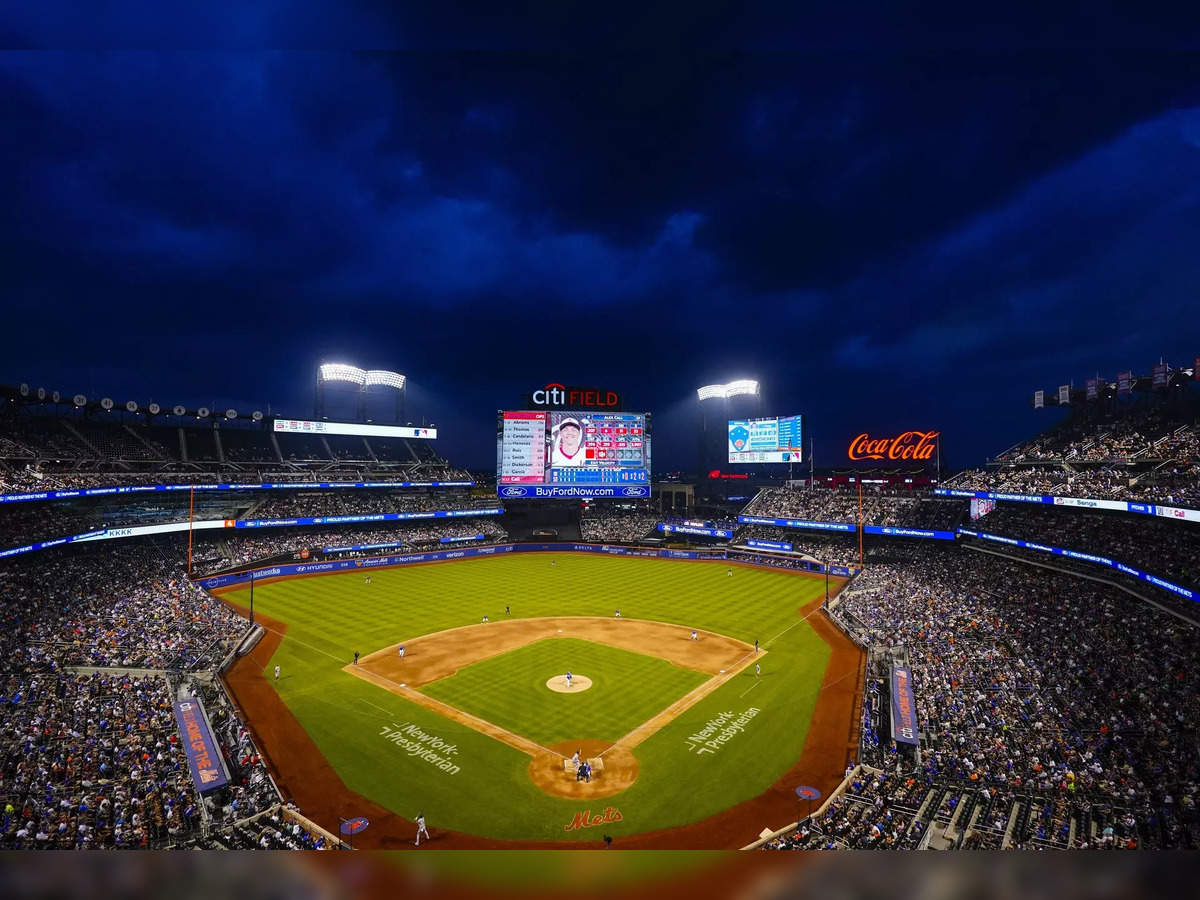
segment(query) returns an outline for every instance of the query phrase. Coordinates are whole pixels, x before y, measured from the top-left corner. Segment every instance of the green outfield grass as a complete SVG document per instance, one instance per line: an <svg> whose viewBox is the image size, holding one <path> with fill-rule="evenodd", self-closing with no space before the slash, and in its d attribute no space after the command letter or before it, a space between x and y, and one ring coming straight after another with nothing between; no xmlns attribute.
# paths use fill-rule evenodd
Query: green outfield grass
<svg viewBox="0 0 1200 900"><path fill-rule="evenodd" d="M475 663L450 676L424 686L422 692L547 746L574 739L617 740L710 677L643 654L573 638L548 638L505 654ZM548 678L569 671L592 678L592 688L576 693L555 693L545 686Z"/></svg>
<svg viewBox="0 0 1200 900"><path fill-rule="evenodd" d="M542 793L528 779L529 756L342 671L356 650L365 653L435 631L478 623L485 612L495 621L510 604L513 617L563 615L610 616L618 605L624 617L657 620L725 634L767 649L760 680L751 669L730 680L636 748L640 776L630 788L593 805L596 812L616 806L624 818L602 829L615 837L697 821L765 791L800 755L830 650L796 612L824 591L824 580L780 571L737 567L729 579L725 565L651 559L534 553L373 571L370 586L361 572L277 581L255 587L255 609L288 624L288 632L268 666L281 665L280 695L349 787L408 818L423 809L431 826L508 839L596 840L600 829L563 830L586 805ZM388 735L400 732L407 741L411 729L454 745L452 775ZM692 737L718 716L754 711L741 731L711 751ZM626 678L622 703L667 706L653 679ZM493 691L496 705L471 710L494 721L504 701ZM231 601L248 606L247 589L231 593ZM571 661L537 673L540 684ZM495 660L514 666L518 651Z"/></svg>

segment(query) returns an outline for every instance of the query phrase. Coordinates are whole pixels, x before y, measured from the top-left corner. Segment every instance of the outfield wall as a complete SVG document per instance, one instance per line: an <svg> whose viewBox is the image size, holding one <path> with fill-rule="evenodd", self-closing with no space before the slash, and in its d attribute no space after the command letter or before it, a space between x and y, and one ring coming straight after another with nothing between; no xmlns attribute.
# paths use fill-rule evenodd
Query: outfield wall
<svg viewBox="0 0 1200 900"><path fill-rule="evenodd" d="M813 574L825 574L825 566L816 562L788 559L789 565L761 561L764 557L730 557L725 550L703 551L621 546L605 544L567 543L512 543L487 546L383 556L360 559L337 560L280 565L195 579L195 583L206 590L216 590L249 584L252 578L256 581L315 574L328 574L358 570L367 571L374 569L507 554L515 552L576 552L654 558L720 561L735 561L741 564ZM850 567L829 565L827 573L835 577L850 577L856 572Z"/></svg>

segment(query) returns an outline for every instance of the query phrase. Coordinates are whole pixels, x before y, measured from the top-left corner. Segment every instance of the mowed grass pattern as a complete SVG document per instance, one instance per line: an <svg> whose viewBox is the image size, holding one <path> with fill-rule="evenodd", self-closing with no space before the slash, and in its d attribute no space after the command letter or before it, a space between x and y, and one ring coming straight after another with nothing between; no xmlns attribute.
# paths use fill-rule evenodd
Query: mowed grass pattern
<svg viewBox="0 0 1200 900"><path fill-rule="evenodd" d="M513 618L561 615L611 616L618 606L624 617L656 620L721 633L751 643L758 638L766 651L761 680L750 670L724 685L636 748L640 774L635 785L606 802L620 808L625 819L608 827L614 837L693 822L764 791L800 756L829 650L796 611L823 592L824 580L782 572L735 567L732 579L720 564L585 555L532 553L374 571L368 586L362 572L268 582L255 587L255 609L288 624L287 634L263 674L270 680L274 664L282 666L278 692L349 787L405 816L424 810L432 826L503 838L575 841L593 837L588 830L563 831L579 809L577 803L540 792L528 778L528 755L342 671L357 649L363 654L432 632L479 623L483 613L498 621L508 603ZM450 777L398 748L381 734L409 722L458 746L459 773ZM687 739L715 715L752 706L762 710L747 731L712 755L697 755ZM239 588L228 599L246 607L249 591ZM630 683L627 700L632 702L641 685Z"/></svg>
<svg viewBox="0 0 1200 900"><path fill-rule="evenodd" d="M549 638L466 667L455 674L424 686L422 692L546 746L570 740L593 739L615 741L708 679L706 674L679 667L655 657L575 638ZM574 693L555 693L546 686L547 679L569 671L592 678L592 688Z"/></svg>

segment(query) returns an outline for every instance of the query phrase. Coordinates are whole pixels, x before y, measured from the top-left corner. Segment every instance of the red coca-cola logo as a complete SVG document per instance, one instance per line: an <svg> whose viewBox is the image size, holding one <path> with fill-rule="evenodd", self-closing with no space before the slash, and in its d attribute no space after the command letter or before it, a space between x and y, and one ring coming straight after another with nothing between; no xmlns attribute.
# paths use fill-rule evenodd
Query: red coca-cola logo
<svg viewBox="0 0 1200 900"><path fill-rule="evenodd" d="M848 457L852 460L892 460L925 461L932 458L936 448L936 440L941 433L937 431L907 431L893 438L872 439L868 433L862 433L852 440L848 449Z"/></svg>

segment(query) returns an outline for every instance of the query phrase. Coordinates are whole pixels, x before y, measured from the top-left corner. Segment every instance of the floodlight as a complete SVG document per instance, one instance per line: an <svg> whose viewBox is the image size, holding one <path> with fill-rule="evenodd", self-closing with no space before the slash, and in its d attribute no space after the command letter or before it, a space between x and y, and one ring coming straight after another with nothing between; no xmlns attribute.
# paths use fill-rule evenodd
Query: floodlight
<svg viewBox="0 0 1200 900"><path fill-rule="evenodd" d="M369 370L365 372L365 386L379 385L394 388L398 390L403 390L405 383L405 376L398 373L386 370Z"/></svg>
<svg viewBox="0 0 1200 900"><path fill-rule="evenodd" d="M697 389L698 399L702 401L707 399L726 398L743 395L757 395L759 387L757 381L744 379L722 384L709 385Z"/></svg>
<svg viewBox="0 0 1200 900"><path fill-rule="evenodd" d="M362 386L366 382L367 373L360 368L346 364L336 363L322 364L319 369L319 376L321 381L345 381Z"/></svg>

